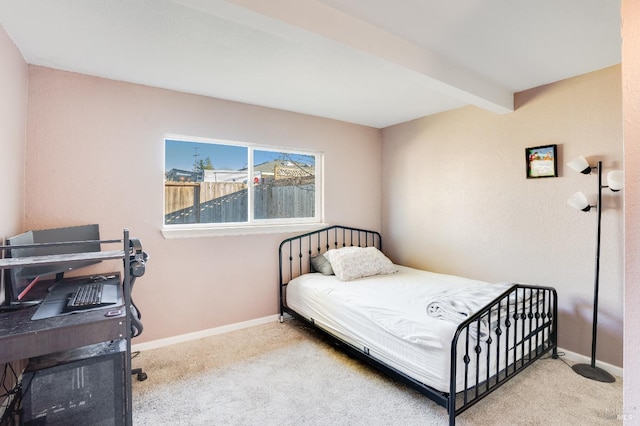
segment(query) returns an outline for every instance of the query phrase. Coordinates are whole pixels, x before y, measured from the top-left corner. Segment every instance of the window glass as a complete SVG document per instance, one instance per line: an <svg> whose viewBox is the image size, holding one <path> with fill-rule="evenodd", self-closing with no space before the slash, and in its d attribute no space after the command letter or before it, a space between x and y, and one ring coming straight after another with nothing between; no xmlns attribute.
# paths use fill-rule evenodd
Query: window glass
<svg viewBox="0 0 640 426"><path fill-rule="evenodd" d="M315 157L311 155L303 155L284 152L254 150L254 201L254 219L313 218L315 214Z"/></svg>
<svg viewBox="0 0 640 426"><path fill-rule="evenodd" d="M231 142L166 138L165 143L165 189L164 226L179 226L205 224L216 226L234 225L247 226L269 223L300 223L319 222L320 200L318 188L318 163L321 153L302 152Z"/></svg>

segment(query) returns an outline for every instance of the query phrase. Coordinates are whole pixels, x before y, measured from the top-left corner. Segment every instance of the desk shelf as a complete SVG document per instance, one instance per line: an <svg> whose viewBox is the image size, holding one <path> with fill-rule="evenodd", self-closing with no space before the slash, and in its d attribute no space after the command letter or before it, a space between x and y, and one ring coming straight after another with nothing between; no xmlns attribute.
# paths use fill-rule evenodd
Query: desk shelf
<svg viewBox="0 0 640 426"><path fill-rule="evenodd" d="M125 387L125 425L132 425L131 368L131 311L128 307L132 306L131 295L131 262L137 253L130 238L128 229L124 229L122 240L100 240L100 244L122 243L122 250L87 252L68 254L0 258L0 270L42 265L64 264L73 265L80 262L122 259L123 263L122 285L124 306L121 314L114 316L104 316L108 308L31 321L34 308L27 308L9 312L0 313L0 363L6 363L49 354L61 351L74 349L91 344L121 339L126 342L124 381ZM37 248L58 243L35 244L20 246L0 246L0 253L16 248ZM87 241L61 243L64 244L81 244Z"/></svg>
<svg viewBox="0 0 640 426"><path fill-rule="evenodd" d="M114 251L88 252L82 253L36 256L32 256L0 259L0 269L8 269L26 266L33 266L48 265L64 263L72 264L78 262L83 262L95 260L107 260L120 259L124 258L124 250L116 250Z"/></svg>

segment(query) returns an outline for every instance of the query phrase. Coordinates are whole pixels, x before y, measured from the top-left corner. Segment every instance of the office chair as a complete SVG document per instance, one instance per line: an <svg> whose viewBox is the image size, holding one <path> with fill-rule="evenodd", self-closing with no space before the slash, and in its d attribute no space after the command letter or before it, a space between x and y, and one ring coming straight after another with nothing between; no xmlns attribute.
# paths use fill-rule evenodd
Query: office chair
<svg viewBox="0 0 640 426"><path fill-rule="evenodd" d="M143 251L139 239L131 238L130 243L131 250L130 257L130 291L133 291L133 287L136 279L145 274L146 263L149 259L149 255ZM131 338L133 338L141 334L143 330L143 325L141 319L141 313L131 298L130 312ZM137 381L143 381L147 379L147 375L142 368L136 368L131 370L131 375L137 375Z"/></svg>

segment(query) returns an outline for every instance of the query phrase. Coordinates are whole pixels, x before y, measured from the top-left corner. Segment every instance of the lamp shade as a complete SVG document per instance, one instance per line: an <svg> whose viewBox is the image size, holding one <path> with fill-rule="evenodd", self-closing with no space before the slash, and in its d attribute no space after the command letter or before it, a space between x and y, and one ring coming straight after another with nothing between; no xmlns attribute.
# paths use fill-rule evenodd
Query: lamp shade
<svg viewBox="0 0 640 426"><path fill-rule="evenodd" d="M607 180L608 186L613 192L621 190L624 186L624 176L622 171L618 170L613 170L615 171L610 171L607 175Z"/></svg>
<svg viewBox="0 0 640 426"><path fill-rule="evenodd" d="M583 156L580 156L575 159L565 164L567 164L572 169L581 173L588 174L591 172L591 167L587 161Z"/></svg>
<svg viewBox="0 0 640 426"><path fill-rule="evenodd" d="M589 211L591 207L584 193L580 192L576 192L567 200L568 204L575 208L579 210L585 211Z"/></svg>

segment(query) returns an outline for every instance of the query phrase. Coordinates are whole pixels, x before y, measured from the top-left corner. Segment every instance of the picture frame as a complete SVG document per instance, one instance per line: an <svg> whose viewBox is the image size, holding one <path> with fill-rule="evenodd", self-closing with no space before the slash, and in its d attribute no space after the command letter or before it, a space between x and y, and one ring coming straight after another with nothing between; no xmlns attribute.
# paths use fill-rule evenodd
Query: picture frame
<svg viewBox="0 0 640 426"><path fill-rule="evenodd" d="M526 172L527 179L554 177L558 177L557 154L557 145L553 144L551 145L547 145L525 148Z"/></svg>

